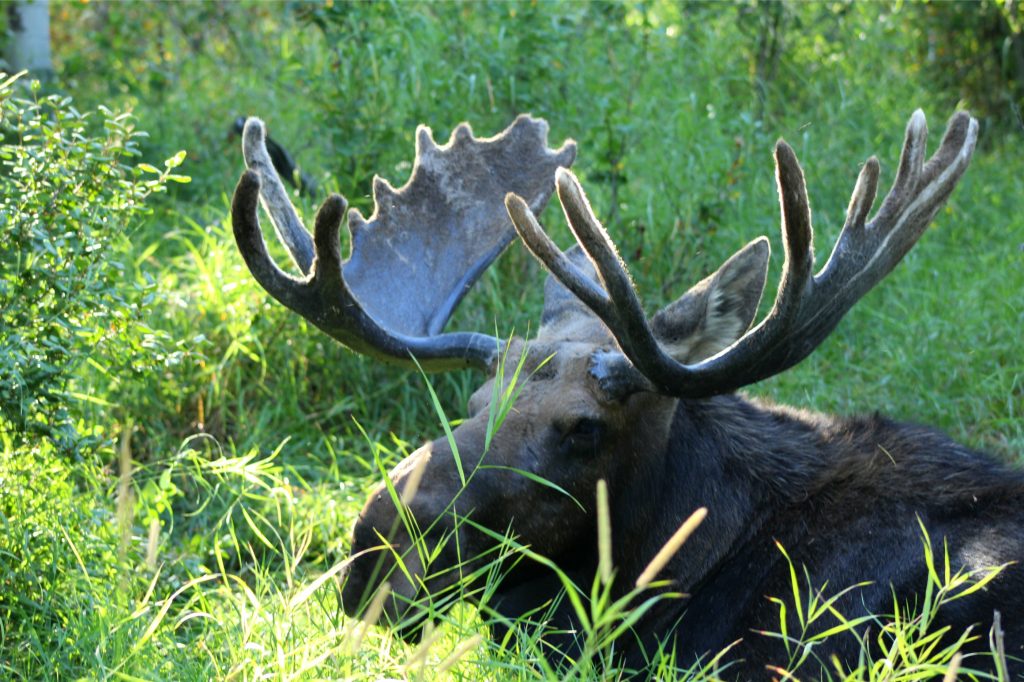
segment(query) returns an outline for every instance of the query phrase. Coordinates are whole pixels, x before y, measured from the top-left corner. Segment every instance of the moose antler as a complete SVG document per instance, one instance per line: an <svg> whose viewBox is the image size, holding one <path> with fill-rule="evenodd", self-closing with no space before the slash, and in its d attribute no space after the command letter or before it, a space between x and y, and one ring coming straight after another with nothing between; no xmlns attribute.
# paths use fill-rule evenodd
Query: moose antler
<svg viewBox="0 0 1024 682"><path fill-rule="evenodd" d="M829 334L855 302L886 276L912 247L952 191L968 165L977 140L978 122L963 111L953 116L937 153L925 163L927 129L924 114L919 109L910 118L896 179L873 221L865 222L875 198L879 172L878 159L870 157L860 172L847 212L847 220L826 265L814 276L811 216L802 169L792 149L781 140L776 144L775 157L785 251L784 273L775 302L767 317L725 350L697 364L686 365L667 355L652 331L628 273L607 234L594 215L574 174L560 168L556 176L557 189L570 229L597 269L601 287L574 265L544 233L526 202L511 193L505 203L518 233L535 257L607 325L622 351L596 354L592 373L607 386L651 389L678 397L699 398L730 392L788 369L809 355Z"/></svg>
<svg viewBox="0 0 1024 682"><path fill-rule="evenodd" d="M232 204L232 219L236 242L251 273L272 296L351 349L394 363L411 364L414 356L424 369L439 370L470 366L487 369L501 344L495 337L476 333L440 333L465 293L516 235L501 202L509 190L526 197L532 210L541 211L553 190L552 176L557 167L570 165L575 157L575 144L569 140L558 151L547 148L547 122L523 115L494 138L476 139L465 122L455 129L447 145L437 146L428 127L416 128L416 155L410 180L398 190L376 175L373 182L375 211L367 221L356 209L349 212L351 255L343 264L340 253L339 228L347 203L339 194L328 198L317 213L313 237L305 230L267 154L263 122L250 117L243 130L243 152L247 166L236 188ZM257 212L257 198L261 198L278 235L304 276L299 279L283 272L268 255Z"/></svg>

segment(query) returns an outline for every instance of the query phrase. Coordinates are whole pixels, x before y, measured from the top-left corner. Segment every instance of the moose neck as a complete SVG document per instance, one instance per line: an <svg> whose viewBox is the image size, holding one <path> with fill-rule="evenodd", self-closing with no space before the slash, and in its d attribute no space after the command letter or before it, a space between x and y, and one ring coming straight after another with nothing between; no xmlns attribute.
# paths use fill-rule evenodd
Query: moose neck
<svg viewBox="0 0 1024 682"><path fill-rule="evenodd" d="M826 417L761 404L737 395L729 395L701 401L678 400L663 455L647 457L643 466L635 467L616 494L622 499L642 500L642 503L613 505L618 514L613 520L615 563L623 578L622 589L627 589L676 529L697 508L706 507L710 512L699 530L674 557L659 577L672 579L672 589L688 591L758 530L765 510L782 499L806 496L828 459L822 434Z"/></svg>

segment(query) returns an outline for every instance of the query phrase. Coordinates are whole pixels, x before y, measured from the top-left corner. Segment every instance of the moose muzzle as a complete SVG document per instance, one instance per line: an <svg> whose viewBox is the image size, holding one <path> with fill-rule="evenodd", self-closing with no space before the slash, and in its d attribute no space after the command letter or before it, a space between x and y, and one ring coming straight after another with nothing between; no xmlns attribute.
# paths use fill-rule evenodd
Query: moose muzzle
<svg viewBox="0 0 1024 682"><path fill-rule="evenodd" d="M375 489L361 512L353 530L351 562L342 591L343 608L348 615L374 619L379 616L368 608L375 600L382 600L382 617L401 632L415 629L422 619L422 609L414 608L418 600L442 590L458 579L457 572L442 569L458 562L450 554L456 553L452 539L458 531L447 513L452 495L439 495L436 490L439 466L430 466L436 456L451 461L450 449L444 439L422 446L397 465L387 480ZM386 594L379 594L385 582L388 586Z"/></svg>

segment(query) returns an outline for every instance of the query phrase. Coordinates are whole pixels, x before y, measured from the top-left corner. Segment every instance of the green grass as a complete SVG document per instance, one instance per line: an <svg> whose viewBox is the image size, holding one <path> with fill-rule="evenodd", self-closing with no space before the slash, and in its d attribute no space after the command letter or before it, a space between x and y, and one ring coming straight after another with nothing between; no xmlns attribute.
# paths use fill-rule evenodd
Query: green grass
<svg viewBox="0 0 1024 682"><path fill-rule="evenodd" d="M157 166L183 148L191 181L149 200L153 213L123 229L128 238L109 255L123 264L122 278L145 289L122 361L105 369L84 361L64 399L76 426L93 443L70 455L40 438L23 442L5 435L0 469L0 676L12 679L543 679L557 676L540 657L539 630L528 628L520 648L479 638L491 614L461 605L444 615L427 648L404 645L390 632L345 618L338 604L348 534L368 491L388 469L424 440L443 434L437 410L457 419L480 378L468 372L429 377L436 400L421 377L359 359L269 299L250 277L233 244L227 203L242 166L239 141L227 133L236 114L258 114L311 174L368 214L374 172L400 185L409 174L415 124L425 121L441 140L463 119L488 136L525 110L550 121L552 144L573 136L580 146L575 171L629 263L650 310L679 295L750 239L768 233L774 245L770 281L776 281L782 261L771 153L775 138L786 137L805 166L822 260L836 237L861 162L873 153L882 161L883 184L891 181L906 120L916 106L926 109L934 141L953 109L973 102L934 88L913 26L916 6L790 6L784 53L770 82L755 83L757 7L538 3L317 5L253 4L66 4L53 7L58 84L82 110L129 107L148 137L143 159ZM891 276L856 307L822 347L799 367L748 390L782 402L848 414L874 411L937 426L964 442L1016 461L1024 452L1024 370L1019 337L1024 325L1024 165L1019 152L1019 133L988 120L973 165L930 231ZM451 327L522 334L538 327L543 273L516 242L465 300ZM927 613L902 614L887 632L891 662L867 661L849 679L929 679L952 664L953 650L928 650ZM576 679L614 679L610 637L634 613L602 597L605 582L598 575L580 594L595 597L586 658L572 672ZM713 678L718 661L679 671L665 651L660 679ZM796 565L793 595L774 595L792 609L820 597ZM561 245L570 243L560 212L553 206L541 218ZM937 571L933 595L936 605L956 578ZM303 197L299 209L311 218L317 202Z"/></svg>

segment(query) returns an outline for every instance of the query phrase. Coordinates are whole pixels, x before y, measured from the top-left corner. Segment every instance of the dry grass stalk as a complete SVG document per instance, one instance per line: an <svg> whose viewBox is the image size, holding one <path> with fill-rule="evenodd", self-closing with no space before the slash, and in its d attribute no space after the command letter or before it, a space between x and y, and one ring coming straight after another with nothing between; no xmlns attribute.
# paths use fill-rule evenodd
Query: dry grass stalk
<svg viewBox="0 0 1024 682"><path fill-rule="evenodd" d="M962 660L962 654L959 652L955 653L943 678L943 682L956 682Z"/></svg>
<svg viewBox="0 0 1024 682"><path fill-rule="evenodd" d="M423 476L426 466L430 459L430 456L421 456L419 461L409 474L407 481L400 498L402 503L407 506L410 505L417 492Z"/></svg>
<svg viewBox="0 0 1024 682"><path fill-rule="evenodd" d="M648 586L655 577L667 564L706 517L708 512L706 508L702 507L696 510L677 530L659 551L636 580L636 587L642 589Z"/></svg>
<svg viewBox="0 0 1024 682"><path fill-rule="evenodd" d="M117 515L120 531L119 554L120 558L124 559L131 536L134 513L134 498L131 487L132 472L131 441L132 426L129 422L123 427L118 445L119 473L117 504Z"/></svg>
<svg viewBox="0 0 1024 682"><path fill-rule="evenodd" d="M478 646L481 642L483 638L481 635L477 634L457 646L453 651L437 668L437 674L442 675L445 673L467 654Z"/></svg>
<svg viewBox="0 0 1024 682"><path fill-rule="evenodd" d="M152 519L149 524L148 533L146 559L146 565L149 570L155 570L157 563L159 538L160 532L160 523L158 519Z"/></svg>
<svg viewBox="0 0 1024 682"><path fill-rule="evenodd" d="M612 574L611 529L607 483L603 478L597 482L596 496L597 510L598 545L599 557L599 575L602 583L607 584L611 581Z"/></svg>
<svg viewBox="0 0 1024 682"><path fill-rule="evenodd" d="M417 667L421 667L427 656L431 647L443 637L443 631L435 627L433 623L428 621L424 628L423 639L402 667L402 675L407 676Z"/></svg>
<svg viewBox="0 0 1024 682"><path fill-rule="evenodd" d="M359 649L363 639L368 629L377 623L383 611L385 602L391 591L390 583L384 581L378 589L373 599L367 608L360 622L355 627L352 632L350 650L354 655Z"/></svg>

